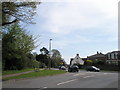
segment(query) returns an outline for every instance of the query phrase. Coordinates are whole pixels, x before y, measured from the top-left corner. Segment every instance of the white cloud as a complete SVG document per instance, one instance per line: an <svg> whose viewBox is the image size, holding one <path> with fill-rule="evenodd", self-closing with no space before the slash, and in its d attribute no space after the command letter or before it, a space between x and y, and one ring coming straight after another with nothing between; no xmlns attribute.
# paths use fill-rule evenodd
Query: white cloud
<svg viewBox="0 0 120 90"><path fill-rule="evenodd" d="M76 1L80 3L78 3L74 2L74 4L72 0L70 0L71 2L66 1L61 3L62 2L57 3L53 2L54 3L47 3L48 7L43 7L40 14L45 20L43 23L43 27L47 30L53 33L60 34L68 34L73 31L78 30L82 30L84 29L91 30L90 28L102 27L106 27L106 25L107 21L111 21L116 19L117 21L117 5L118 0L114 1L116 0L82 0ZM43 4L45 3L47 2L43 2ZM113 26L108 26L111 27Z"/></svg>
<svg viewBox="0 0 120 90"><path fill-rule="evenodd" d="M50 35L47 36L45 36L45 38L50 36L51 35L53 35L57 36L57 39L55 41L53 36L53 41L52 45L54 49L55 48L62 50L63 56L66 59L64 60L69 60L73 53L72 52L76 53L70 47L71 46L73 46L76 52L78 49L76 48L81 47L83 46L81 45L86 45L86 47L94 43L103 42L115 42L117 41L118 25L117 26L118 20L118 1L120 0L62 0L55 0L46 1L46 0L39 6L38 13L39 11L38 15L40 18L40 24L39 22L37 26L39 26L40 30L42 29L50 34ZM69 50L69 47L71 50L71 54L68 54L67 56L65 49ZM90 34L89 35L85 34L82 35L83 32L90 33ZM89 49L95 51L95 47L97 47L99 46L94 46L94 48ZM104 47L99 47L102 50L104 50ZM88 44L80 44L82 43L90 43ZM45 42L46 45L48 45L48 42ZM96 33L97 38L94 36ZM91 53L93 52L91 51L87 51ZM91 31L92 32L94 33L91 34ZM97 36L97 35L101 35L99 36ZM60 3L55 3L58 2Z"/></svg>

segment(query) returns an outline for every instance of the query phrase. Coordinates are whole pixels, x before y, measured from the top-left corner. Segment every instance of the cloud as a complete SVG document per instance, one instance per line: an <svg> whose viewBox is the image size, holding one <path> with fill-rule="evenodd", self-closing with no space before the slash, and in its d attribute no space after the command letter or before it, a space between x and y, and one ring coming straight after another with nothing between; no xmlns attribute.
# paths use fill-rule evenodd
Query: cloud
<svg viewBox="0 0 120 90"><path fill-rule="evenodd" d="M69 58L78 52L79 54L79 49L81 53L80 54L85 57L86 56L91 53L91 54L97 50L102 50L107 52L108 51L112 49L116 48L115 42L116 43L117 43L118 23L118 0L63 0L65 1L59 0L48 0L50 1L45 1L38 6L37 13L38 15L37 20L39 17L39 19L36 26L37 26L38 30L36 31L38 32L46 34L42 36L44 40L44 46L48 47L48 42L49 38L52 38L53 39L52 44L52 48L56 48L61 51L63 56L66 59L64 60L69 60Z"/></svg>
<svg viewBox="0 0 120 90"><path fill-rule="evenodd" d="M111 21L117 19L117 0L116 1L112 0L107 0L105 1L101 0L95 1L97 0L82 0L78 1L79 3L74 2L71 0L70 0L71 2L66 1L64 2L53 2L51 3L43 2L43 4L47 4L39 10L42 12L38 14L43 18L44 18L44 23L43 21L42 27L46 30L52 33L59 34L68 34L74 31L86 30L91 30L91 28L103 27L107 27L108 26L105 24L109 23L106 21ZM107 25L110 27L113 27L109 25Z"/></svg>

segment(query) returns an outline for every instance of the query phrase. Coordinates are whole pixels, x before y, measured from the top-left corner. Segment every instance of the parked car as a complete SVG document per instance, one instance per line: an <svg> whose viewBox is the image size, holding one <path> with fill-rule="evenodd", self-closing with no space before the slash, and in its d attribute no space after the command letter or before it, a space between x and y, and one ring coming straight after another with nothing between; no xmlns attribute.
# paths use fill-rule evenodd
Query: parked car
<svg viewBox="0 0 120 90"><path fill-rule="evenodd" d="M79 67L76 65L71 65L70 67L69 65L68 72L78 72L79 71Z"/></svg>
<svg viewBox="0 0 120 90"><path fill-rule="evenodd" d="M85 69L88 71L92 71L99 72L100 70L100 69L94 66L89 66Z"/></svg>
<svg viewBox="0 0 120 90"><path fill-rule="evenodd" d="M59 70L66 70L66 67L64 66L59 66Z"/></svg>

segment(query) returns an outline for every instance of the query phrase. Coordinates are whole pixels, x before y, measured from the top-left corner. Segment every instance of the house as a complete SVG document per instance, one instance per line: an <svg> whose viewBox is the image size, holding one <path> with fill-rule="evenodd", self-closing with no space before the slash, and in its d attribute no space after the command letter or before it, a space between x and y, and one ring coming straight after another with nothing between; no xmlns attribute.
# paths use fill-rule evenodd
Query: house
<svg viewBox="0 0 120 90"><path fill-rule="evenodd" d="M113 52L108 52L106 55L107 58L106 63L109 64L113 64L118 65L118 62L120 62L120 51L111 51Z"/></svg>
<svg viewBox="0 0 120 90"><path fill-rule="evenodd" d="M87 60L89 60L96 61L101 60L105 62L106 62L106 55L100 52L100 54L97 50L97 54L91 55L92 56L87 56Z"/></svg>
<svg viewBox="0 0 120 90"><path fill-rule="evenodd" d="M84 61L80 58L79 54L76 54L75 58L71 58L70 63L70 65L77 64L84 65Z"/></svg>

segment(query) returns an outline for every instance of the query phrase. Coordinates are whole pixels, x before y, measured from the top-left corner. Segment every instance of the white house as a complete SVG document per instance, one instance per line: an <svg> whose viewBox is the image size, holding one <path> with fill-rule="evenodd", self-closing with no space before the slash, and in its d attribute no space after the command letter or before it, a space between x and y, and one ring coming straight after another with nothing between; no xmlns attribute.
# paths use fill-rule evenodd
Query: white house
<svg viewBox="0 0 120 90"><path fill-rule="evenodd" d="M76 58L71 58L70 63L70 65L77 64L84 65L84 61L79 57L79 54L78 54L74 57Z"/></svg>

